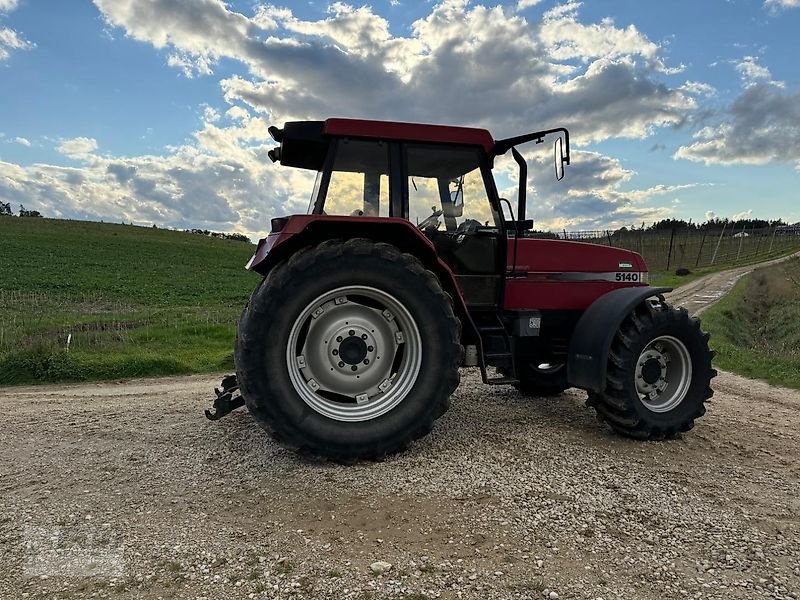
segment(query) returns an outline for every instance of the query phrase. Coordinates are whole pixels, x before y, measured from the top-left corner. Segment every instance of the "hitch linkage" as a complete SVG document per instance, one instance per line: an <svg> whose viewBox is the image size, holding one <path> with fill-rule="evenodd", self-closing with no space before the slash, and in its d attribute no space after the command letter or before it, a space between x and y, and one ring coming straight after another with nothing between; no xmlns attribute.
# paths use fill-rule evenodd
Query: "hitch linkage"
<svg viewBox="0 0 800 600"><path fill-rule="evenodd" d="M208 409L205 410L205 416L210 420L215 421L220 419L239 407L245 406L244 400L238 392L239 388L236 375L228 375L223 378L221 384L222 389L215 388L216 398L213 403L214 412Z"/></svg>

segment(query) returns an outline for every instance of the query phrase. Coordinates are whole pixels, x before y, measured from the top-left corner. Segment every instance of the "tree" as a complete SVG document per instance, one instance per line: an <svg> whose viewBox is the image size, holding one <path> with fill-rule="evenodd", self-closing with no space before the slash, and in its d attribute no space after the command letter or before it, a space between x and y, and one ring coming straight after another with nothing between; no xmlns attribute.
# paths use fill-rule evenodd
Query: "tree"
<svg viewBox="0 0 800 600"><path fill-rule="evenodd" d="M10 203L6 203L0 202L0 216L12 216L13 214Z"/></svg>
<svg viewBox="0 0 800 600"><path fill-rule="evenodd" d="M34 210L29 210L25 209L24 205L20 204L19 217L42 217L41 212Z"/></svg>

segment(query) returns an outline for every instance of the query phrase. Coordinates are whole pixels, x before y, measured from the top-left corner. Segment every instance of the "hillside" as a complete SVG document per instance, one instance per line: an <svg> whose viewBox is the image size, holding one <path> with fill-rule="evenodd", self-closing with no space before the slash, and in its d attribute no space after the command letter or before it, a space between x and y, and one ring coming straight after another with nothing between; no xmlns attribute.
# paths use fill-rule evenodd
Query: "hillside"
<svg viewBox="0 0 800 600"><path fill-rule="evenodd" d="M242 268L254 250L251 244L167 230L103 223L5 217L0 222L0 384L129 377L222 370L232 368L232 347L235 321L258 277Z"/></svg>
<svg viewBox="0 0 800 600"><path fill-rule="evenodd" d="M800 388L800 259L794 258L783 263L759 269L741 279L729 294L703 314L703 325L712 335L712 345L717 351L716 363L721 367L749 377L760 378L774 384Z"/></svg>

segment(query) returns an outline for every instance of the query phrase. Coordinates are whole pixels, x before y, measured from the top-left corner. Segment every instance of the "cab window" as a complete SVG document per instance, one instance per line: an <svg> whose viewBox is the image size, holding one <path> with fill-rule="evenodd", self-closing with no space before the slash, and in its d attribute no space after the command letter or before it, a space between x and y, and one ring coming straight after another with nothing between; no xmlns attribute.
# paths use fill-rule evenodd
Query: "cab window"
<svg viewBox="0 0 800 600"><path fill-rule="evenodd" d="M407 153L409 209L407 217L413 223L428 231L435 230L445 232L469 232L481 227L496 227L497 217L489 202L480 167L480 156L477 150L469 148L447 148L419 145L408 145Z"/></svg>
<svg viewBox="0 0 800 600"><path fill-rule="evenodd" d="M322 208L323 214L331 215L389 217L389 170L388 145L381 141L352 140L344 138L338 142L329 184ZM311 204L313 210L320 189L319 182L316 186ZM316 181L323 180L320 173Z"/></svg>

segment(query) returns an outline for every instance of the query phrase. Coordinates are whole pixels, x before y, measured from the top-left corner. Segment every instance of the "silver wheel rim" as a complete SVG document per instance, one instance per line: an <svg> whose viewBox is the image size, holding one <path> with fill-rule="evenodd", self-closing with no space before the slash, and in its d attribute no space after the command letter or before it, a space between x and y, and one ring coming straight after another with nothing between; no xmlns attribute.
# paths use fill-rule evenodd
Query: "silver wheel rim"
<svg viewBox="0 0 800 600"><path fill-rule="evenodd" d="M666 413L676 408L686 397L691 383L692 369L690 354L684 343L672 336L660 336L649 342L640 355L636 363L635 376L636 388L641 401L648 410L658 413Z"/></svg>
<svg viewBox="0 0 800 600"><path fill-rule="evenodd" d="M396 407L408 395L417 379L421 365L422 343L418 327L408 310L393 296L381 290L365 286L346 286L324 293L308 304L301 312L291 329L286 350L287 367L292 385L304 402L317 412L333 420L354 422L375 419Z"/></svg>

